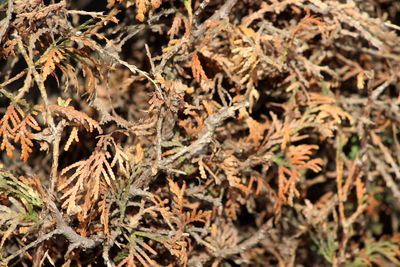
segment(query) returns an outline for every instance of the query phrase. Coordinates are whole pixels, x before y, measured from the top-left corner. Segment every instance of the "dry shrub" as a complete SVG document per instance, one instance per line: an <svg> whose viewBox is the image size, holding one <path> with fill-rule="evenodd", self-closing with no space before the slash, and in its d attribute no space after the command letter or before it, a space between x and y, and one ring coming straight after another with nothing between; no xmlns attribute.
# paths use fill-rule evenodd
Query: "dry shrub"
<svg viewBox="0 0 400 267"><path fill-rule="evenodd" d="M399 115L399 50L398 1L309 1L305 0L259 1L191 1L109 0L106 7L96 7L98 1L77 1L1 0L0 47L0 85L0 214L0 260L2 264L80 266L103 264L109 266L226 266L231 265L311 266L383 266L400 264L398 206L400 198Z"/></svg>

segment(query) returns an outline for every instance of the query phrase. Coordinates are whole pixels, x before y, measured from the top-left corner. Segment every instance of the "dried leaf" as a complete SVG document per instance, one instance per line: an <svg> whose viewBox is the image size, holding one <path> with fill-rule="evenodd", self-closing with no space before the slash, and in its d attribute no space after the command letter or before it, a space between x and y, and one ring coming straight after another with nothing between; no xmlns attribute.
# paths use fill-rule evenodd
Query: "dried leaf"
<svg viewBox="0 0 400 267"><path fill-rule="evenodd" d="M76 162L66 167L60 172L63 177L69 173L72 175L66 177L59 181L58 190L63 192L62 198L64 201L62 206L67 209L67 213L71 215L78 213L82 213L82 217L85 218L90 208L98 200L101 193L103 193L107 186L111 186L111 180L115 181L115 176L110 162L111 154L102 148L107 145L108 141L103 138L101 138L91 156L87 159ZM78 204L81 200L85 200L83 204Z"/></svg>
<svg viewBox="0 0 400 267"><path fill-rule="evenodd" d="M193 76L198 83L202 81L202 80L207 81L209 80L204 71L202 67L196 51L193 53L191 65Z"/></svg>
<svg viewBox="0 0 400 267"><path fill-rule="evenodd" d="M79 111L75 109L71 106L62 106L54 104L50 104L49 107L55 115L64 117L68 120L77 123L85 128L90 132L92 132L95 128L100 134L103 132L98 122L89 117L86 113Z"/></svg>
<svg viewBox="0 0 400 267"><path fill-rule="evenodd" d="M47 76L53 72L58 64L63 60L65 59L64 54L63 56L64 51L62 49L55 47L53 47L40 57L39 61L38 62L43 65L42 72L43 79L46 80Z"/></svg>
<svg viewBox="0 0 400 267"><path fill-rule="evenodd" d="M68 151L70 146L71 145L73 141L79 142L78 132L78 128L77 127L73 127L66 143L64 147L64 151Z"/></svg>
<svg viewBox="0 0 400 267"><path fill-rule="evenodd" d="M35 130L40 131L41 129L37 121L32 115L37 115L37 112L34 110L27 114L18 106L12 105L8 106L5 114L0 121L0 135L3 139L0 146L0 150L6 150L8 156L13 158L13 153L14 147L9 140L21 144L21 152L20 159L26 162L29 157L29 154L32 152L33 142L32 143L33 136L31 132L28 128L29 127Z"/></svg>

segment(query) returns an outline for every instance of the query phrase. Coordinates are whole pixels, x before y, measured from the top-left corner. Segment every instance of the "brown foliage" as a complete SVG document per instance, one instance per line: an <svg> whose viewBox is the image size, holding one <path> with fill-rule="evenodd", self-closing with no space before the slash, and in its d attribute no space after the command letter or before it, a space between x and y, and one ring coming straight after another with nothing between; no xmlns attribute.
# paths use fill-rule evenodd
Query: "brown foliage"
<svg viewBox="0 0 400 267"><path fill-rule="evenodd" d="M96 6L94 1L39 1L0 0L0 58L0 264L34 266L46 265L169 266L253 266L257 265L286 266L375 266L400 265L398 216L400 195L399 88L400 75L398 1L283 0L279 1L215 1L107 0L107 7L92 11L84 10Z"/></svg>

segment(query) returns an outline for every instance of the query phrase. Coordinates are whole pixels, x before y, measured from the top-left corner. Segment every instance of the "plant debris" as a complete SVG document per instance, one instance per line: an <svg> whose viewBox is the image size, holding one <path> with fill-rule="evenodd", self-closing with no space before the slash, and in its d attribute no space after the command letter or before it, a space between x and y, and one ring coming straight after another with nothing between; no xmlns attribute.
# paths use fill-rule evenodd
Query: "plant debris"
<svg viewBox="0 0 400 267"><path fill-rule="evenodd" d="M11 266L271 266L400 266L400 154L399 136L400 96L399 1L277 0L180 1L144 0L72 1L2 0L0 8L0 265Z"/></svg>

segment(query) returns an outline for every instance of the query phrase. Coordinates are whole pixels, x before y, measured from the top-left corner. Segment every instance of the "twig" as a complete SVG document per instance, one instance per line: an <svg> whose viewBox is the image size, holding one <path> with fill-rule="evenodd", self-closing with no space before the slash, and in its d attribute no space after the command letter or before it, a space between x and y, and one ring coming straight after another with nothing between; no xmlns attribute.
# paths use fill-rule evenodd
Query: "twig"
<svg viewBox="0 0 400 267"><path fill-rule="evenodd" d="M102 53L110 57L119 63L119 64L124 66L130 70L134 74L138 73L146 77L155 87L160 96L161 99L164 99L164 95L162 91L155 81L150 77L148 73L142 70L141 70L134 65L130 64L127 62L123 60L116 54L103 48L93 41L92 41L88 39L86 40L90 41L93 46L93 48Z"/></svg>
<svg viewBox="0 0 400 267"><path fill-rule="evenodd" d="M395 81L395 77L393 76L391 77L378 87L372 92L372 100L376 100L379 96L391 83Z"/></svg>
<svg viewBox="0 0 400 267"><path fill-rule="evenodd" d="M371 138L374 145L378 147L379 147L380 151L383 155L384 160L391 166L397 180L400 180L400 169L396 162L396 161L392 156L389 149L384 145L378 135L372 132L371 134Z"/></svg>
<svg viewBox="0 0 400 267"><path fill-rule="evenodd" d="M31 87L32 79L32 72L30 68L29 68L27 73L26 78L25 78L23 87L21 89L20 88L16 97L16 100L22 99L26 92L28 92L30 87Z"/></svg>
<svg viewBox="0 0 400 267"><path fill-rule="evenodd" d="M110 249L110 245L108 243L103 246L103 251L102 256L104 260L107 265L107 267L115 267L114 261L110 260L109 251Z"/></svg>
<svg viewBox="0 0 400 267"><path fill-rule="evenodd" d="M9 27L9 22L11 21L13 9L13 2L12 0L8 0L8 6L7 8L6 17L0 21L0 40L1 40L6 32L8 27Z"/></svg>
<svg viewBox="0 0 400 267"><path fill-rule="evenodd" d="M344 262L345 258L345 252L348 238L347 235L348 229L345 225L346 219L344 211L344 205L343 182L343 169L344 165L342 152L343 146L343 140L342 133L339 133L337 137L336 144L336 181L338 201L339 221L341 228L342 236L339 247L338 256L339 262Z"/></svg>
<svg viewBox="0 0 400 267"><path fill-rule="evenodd" d="M164 160L162 165L166 165L170 164L180 157L189 152L193 155L199 152L206 144L210 143L216 127L220 125L223 121L230 117L233 117L235 111L243 107L248 106L248 102L242 102L230 107L224 107L220 109L217 113L212 114L205 120L204 125L198 134L199 138L195 142L188 146L184 148L180 151Z"/></svg>
<svg viewBox="0 0 400 267"><path fill-rule="evenodd" d="M132 73L136 73L137 72L146 77L155 87L159 94L161 99L164 99L164 95L163 95L162 91L155 81L150 77L148 73L139 69L135 66L124 61L117 56L103 49L107 55L111 56L114 59L120 64L128 68Z"/></svg>
<svg viewBox="0 0 400 267"><path fill-rule="evenodd" d="M197 153L206 145L211 142L215 129L218 126L225 120L230 117L234 117L234 112L240 108L248 106L248 102L243 102L233 105L235 106L221 108L218 112L211 115L206 119L202 129L200 130L199 134L199 138L195 142L188 146L184 148L175 154L165 159L160 162L159 166L167 166L175 161L175 160L189 152L193 155ZM144 188L148 186L153 180L157 173L153 173L152 168L148 168L139 177L135 178L130 190L130 194L135 195L134 190L138 188Z"/></svg>
<svg viewBox="0 0 400 267"><path fill-rule="evenodd" d="M53 195L55 192L55 186L57 181L59 153L59 146L60 144L62 131L64 127L62 125L61 128L58 132L54 134L54 138L52 150L52 163L50 181L51 182L50 187L50 191ZM61 121L57 127L57 131L58 129L60 124L61 126Z"/></svg>
<svg viewBox="0 0 400 267"><path fill-rule="evenodd" d="M28 55L23 45L21 37L16 33L17 38L16 38L19 50L20 50L28 66L28 67L33 74L34 78L35 81L38 86L40 92L45 105L46 113L47 113L46 120L53 132L55 132L55 127L54 120L51 114L51 112L49 108L49 103L46 89L44 83L44 81L36 69L33 61Z"/></svg>
<svg viewBox="0 0 400 267"><path fill-rule="evenodd" d="M388 21L386 22L384 22L383 25L385 26L399 31L400 29L400 27L397 25L393 24Z"/></svg>
<svg viewBox="0 0 400 267"><path fill-rule="evenodd" d="M196 10L194 14L195 17L198 17L203 10L209 5L210 1L211 0L203 0L200 4L198 8Z"/></svg>
<svg viewBox="0 0 400 267"><path fill-rule="evenodd" d="M100 16L103 16L104 14L104 12L92 12L80 10L69 10L68 9L67 14L87 15L95 18L96 18Z"/></svg>
<svg viewBox="0 0 400 267"><path fill-rule="evenodd" d="M273 227L272 224L272 220L269 220L262 225L256 233L255 233L249 238L238 245L234 247L226 248L219 250L215 251L214 255L218 257L225 258L229 257L229 256L237 254L249 249L250 248L254 246L262 240L266 238L267 232Z"/></svg>
<svg viewBox="0 0 400 267"><path fill-rule="evenodd" d="M151 68L151 72L154 76L155 74L155 68L153 60L148 46L146 42L145 47L147 56L149 59L150 64Z"/></svg>
<svg viewBox="0 0 400 267"><path fill-rule="evenodd" d="M183 171L176 169L175 169L168 167L159 166L158 165L159 169L164 170L168 173L174 173L183 175L187 175L187 173Z"/></svg>
<svg viewBox="0 0 400 267"><path fill-rule="evenodd" d="M14 258L25 252L31 248L36 246L38 244L53 237L54 235L61 234L63 230L57 229L49 233L36 240L28 245L22 248L16 252L5 259L4 260L5 263L7 263Z"/></svg>
<svg viewBox="0 0 400 267"><path fill-rule="evenodd" d="M217 251L217 248L216 248L209 243L205 241L195 232L191 231L190 234L190 235L194 237L198 243L206 247L212 251Z"/></svg>
<svg viewBox="0 0 400 267"><path fill-rule="evenodd" d="M50 189L52 193L54 193L54 189L57 177L58 163L59 149L59 145L62 131L63 127L60 129L56 129L62 124L59 124L56 128L49 105L48 95L45 87L43 79L36 69L33 60L28 56L27 52L24 47L21 38L17 34L17 40L18 46L28 66L29 70L28 74L32 73L35 81L38 86L41 95L45 105L46 115L46 120L48 124L51 131L51 135L53 136L53 157L51 173L51 182Z"/></svg>
<svg viewBox="0 0 400 267"><path fill-rule="evenodd" d="M159 20L162 16L167 16L176 12L176 9L172 8L167 8L169 9L164 9L158 13L152 15L146 22L150 25L152 25L155 21Z"/></svg>
<svg viewBox="0 0 400 267"><path fill-rule="evenodd" d="M157 66L155 69L155 73L157 74L162 72L164 68L164 67L170 58L177 54L178 50L183 46L184 42L185 44L188 40L188 38L184 36L185 37L182 37L178 43L177 43L165 53L164 52L161 61Z"/></svg>
<svg viewBox="0 0 400 267"><path fill-rule="evenodd" d="M4 76L3 79L6 81L13 78L10 78L11 75L16 64L20 61L19 58L20 57L13 57L10 59L8 59L6 63L2 66L1 65L2 69L1 71Z"/></svg>
<svg viewBox="0 0 400 267"><path fill-rule="evenodd" d="M379 172L382 176L388 188L392 191L393 195L397 200L398 201L400 201L400 191L396 183L393 179L391 175L385 170L388 169L388 168L383 161L380 160L379 157L377 157L370 152L370 154L369 152L370 158L374 158L375 160L376 167Z"/></svg>
<svg viewBox="0 0 400 267"><path fill-rule="evenodd" d="M157 131L156 136L156 145L157 161L157 165L158 167L161 162L162 146L162 129L163 117L164 109L165 108L161 107L158 118L156 130Z"/></svg>
<svg viewBox="0 0 400 267"><path fill-rule="evenodd" d="M121 52L122 48L123 45L131 38L144 29L145 29L145 25L141 24L139 25L134 25L123 28L121 29L126 30L123 32L128 32L128 34L124 37L122 39L122 34L118 37L115 38L115 51L119 53Z"/></svg>
<svg viewBox="0 0 400 267"><path fill-rule="evenodd" d="M17 80L21 78L23 76L28 72L28 69L25 69L13 77L7 80L0 84L0 88L4 87L11 83L12 83Z"/></svg>
<svg viewBox="0 0 400 267"><path fill-rule="evenodd" d="M206 25L207 21L214 20L220 20L228 16L231 10L235 4L236 4L237 0L227 0L213 15L199 26L197 30L193 32L192 37L195 39L201 36L202 36L206 29Z"/></svg>
<svg viewBox="0 0 400 267"><path fill-rule="evenodd" d="M363 204L358 206L356 210L351 216L346 219L345 223L345 227L350 227L356 220L358 216L362 214L367 207L368 206L367 203L363 203Z"/></svg>
<svg viewBox="0 0 400 267"><path fill-rule="evenodd" d="M68 239L70 243L66 254L70 253L73 249L80 247L84 249L94 248L93 247L97 244L94 240L87 237L85 237L81 236L74 231L64 220L61 213L58 209L55 203L50 199L48 199L48 206L51 211L52 212L57 223L57 228L60 232L59 233L63 235Z"/></svg>
<svg viewBox="0 0 400 267"><path fill-rule="evenodd" d="M204 9L209 5L210 1L211 0L203 0L200 4L198 8L196 10L194 14L194 19L193 21L196 26L197 26L199 18L199 16Z"/></svg>

